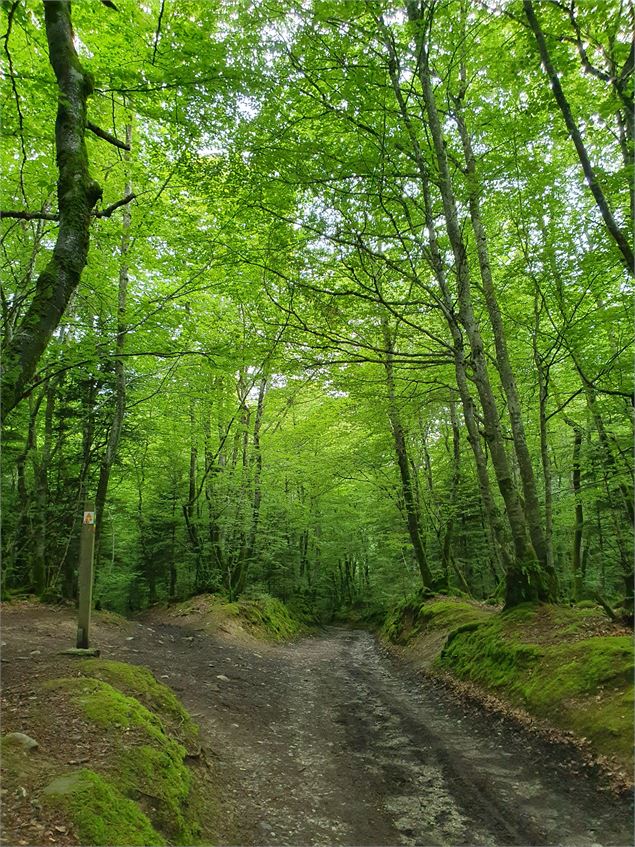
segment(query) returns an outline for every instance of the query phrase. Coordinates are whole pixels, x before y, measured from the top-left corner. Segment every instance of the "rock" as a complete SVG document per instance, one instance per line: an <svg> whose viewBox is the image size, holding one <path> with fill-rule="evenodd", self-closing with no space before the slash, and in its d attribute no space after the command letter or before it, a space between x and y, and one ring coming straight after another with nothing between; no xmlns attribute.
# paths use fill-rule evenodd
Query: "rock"
<svg viewBox="0 0 635 847"><path fill-rule="evenodd" d="M21 732L13 732L3 736L3 742L12 744L21 748L26 751L31 751L37 749L39 746L38 742L29 736Z"/></svg>
<svg viewBox="0 0 635 847"><path fill-rule="evenodd" d="M43 789L43 794L47 795L54 794L59 794L64 795L73 793L79 786L82 778L81 771L77 771L70 774L59 776Z"/></svg>
<svg viewBox="0 0 635 847"><path fill-rule="evenodd" d="M230 681L228 677L223 674L220 674L215 677L218 679L225 682L229 682Z"/></svg>

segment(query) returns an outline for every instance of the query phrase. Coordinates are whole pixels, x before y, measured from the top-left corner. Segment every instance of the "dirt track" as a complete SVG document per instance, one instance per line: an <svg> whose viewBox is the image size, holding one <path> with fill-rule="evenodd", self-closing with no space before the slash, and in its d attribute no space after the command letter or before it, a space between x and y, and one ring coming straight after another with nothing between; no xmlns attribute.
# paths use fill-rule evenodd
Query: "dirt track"
<svg viewBox="0 0 635 847"><path fill-rule="evenodd" d="M146 665L177 691L200 725L208 759L215 764L221 785L218 843L253 845L544 845L630 845L633 813L629 803L602 794L586 776L573 773L541 742L512 731L503 723L464 709L442 690L422 683L396 664L366 632L337 629L283 647L238 643L179 626L154 623L150 626L135 624L130 632L104 628L95 635L104 656ZM45 648L35 660L40 668L59 641L69 638L63 626L49 632L40 612L36 626L23 617L5 616L3 635L11 669L11 656L25 651L26 639Z"/></svg>

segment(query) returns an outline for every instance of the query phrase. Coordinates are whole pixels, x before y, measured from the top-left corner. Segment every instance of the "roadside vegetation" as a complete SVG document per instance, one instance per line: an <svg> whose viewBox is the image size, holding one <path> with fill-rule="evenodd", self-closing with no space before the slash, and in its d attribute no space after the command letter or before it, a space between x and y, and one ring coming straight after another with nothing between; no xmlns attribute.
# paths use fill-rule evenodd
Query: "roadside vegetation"
<svg viewBox="0 0 635 847"><path fill-rule="evenodd" d="M94 603L101 613L196 625L206 633L281 643L328 623L374 627L435 673L447 672L588 740L595 749L626 763L632 722L633 526L633 329L635 174L633 3L531 0L114 0L3 0L3 156L0 171L0 409L2 427L0 597L75 606L79 552L94 549ZM47 694L82 732L112 746L108 762L66 775L60 761L43 762L47 793L84 840L104 839L103 820L119 840L186 843L198 837L188 756L195 732L176 699L140 671L98 661L48 682ZM31 759L14 750L6 762L27 772ZM123 813L111 822L108 809L121 794ZM66 737L56 717L50 731Z"/></svg>
<svg viewBox="0 0 635 847"><path fill-rule="evenodd" d="M305 609L296 607L291 608L278 599L266 594L231 602L222 595L207 594L198 596L172 606L157 607L150 616L167 621L174 619L183 624L194 623L197 629L202 629L208 633L230 634L235 636L277 641L281 641L293 638L307 632L315 622L314 616Z"/></svg>
<svg viewBox="0 0 635 847"><path fill-rule="evenodd" d="M596 753L611 756L627 771L633 772L633 697L634 649L631 630L608 619L603 608L588 602L576 606L558 606L550 604L526 604L506 611L462 598L438 597L426 600L414 595L396 606L387 617L381 632L388 641L404 647L406 655L418 666L431 673L447 672L455 678L474 683L483 690L494 694L506 704L519 707L588 743Z"/></svg>

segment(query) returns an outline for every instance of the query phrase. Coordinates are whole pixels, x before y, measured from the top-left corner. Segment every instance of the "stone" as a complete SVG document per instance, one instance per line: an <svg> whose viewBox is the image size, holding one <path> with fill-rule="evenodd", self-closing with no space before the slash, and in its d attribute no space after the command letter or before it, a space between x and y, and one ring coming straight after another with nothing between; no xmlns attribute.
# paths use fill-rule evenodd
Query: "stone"
<svg viewBox="0 0 635 847"><path fill-rule="evenodd" d="M216 678L224 682L228 682L230 681L228 677L223 674L220 674L216 676Z"/></svg>
<svg viewBox="0 0 635 847"><path fill-rule="evenodd" d="M3 736L3 742L12 744L21 748L26 751L31 751L36 749L40 746L37 741L29 736L21 732L13 732Z"/></svg>
<svg viewBox="0 0 635 847"><path fill-rule="evenodd" d="M73 793L80 785L82 776L80 770L66 775L60 776L55 779L47 786L43 789L43 794L47 795L54 794L58 794L65 795Z"/></svg>

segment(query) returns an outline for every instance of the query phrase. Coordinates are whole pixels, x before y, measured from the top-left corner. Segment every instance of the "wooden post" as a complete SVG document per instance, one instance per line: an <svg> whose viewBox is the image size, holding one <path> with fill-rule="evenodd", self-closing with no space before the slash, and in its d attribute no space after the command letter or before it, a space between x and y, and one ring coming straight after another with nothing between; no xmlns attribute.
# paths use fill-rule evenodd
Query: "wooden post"
<svg viewBox="0 0 635 847"><path fill-rule="evenodd" d="M85 500L80 541L80 555L78 580L79 586L79 606L77 640L76 647L82 649L88 649L92 600L93 572L93 561L95 537L95 505L93 501Z"/></svg>

